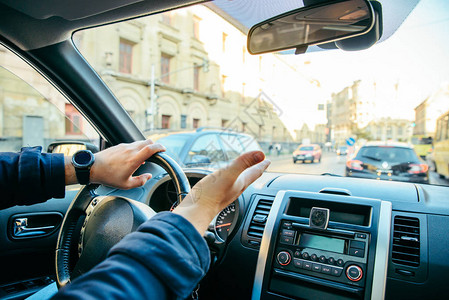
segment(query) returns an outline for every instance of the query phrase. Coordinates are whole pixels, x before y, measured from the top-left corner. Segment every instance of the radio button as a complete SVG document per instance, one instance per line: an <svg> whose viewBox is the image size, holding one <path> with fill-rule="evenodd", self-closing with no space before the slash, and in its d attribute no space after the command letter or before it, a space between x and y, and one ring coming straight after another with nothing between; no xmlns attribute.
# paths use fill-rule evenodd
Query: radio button
<svg viewBox="0 0 449 300"><path fill-rule="evenodd" d="M303 266L303 261L299 259L293 259L294 266L297 268L302 268Z"/></svg>
<svg viewBox="0 0 449 300"><path fill-rule="evenodd" d="M283 237L289 237L293 238L295 236L295 232L296 231L292 230L283 229L281 234L282 234Z"/></svg>
<svg viewBox="0 0 449 300"><path fill-rule="evenodd" d="M365 239L367 237L366 234L361 233L357 233L356 236L358 238Z"/></svg>
<svg viewBox="0 0 449 300"><path fill-rule="evenodd" d="M291 229L292 227L292 223L290 222L284 222L283 224L283 228L287 229Z"/></svg>
<svg viewBox="0 0 449 300"><path fill-rule="evenodd" d="M293 238L291 237L281 236L281 238L280 242L286 244L293 244Z"/></svg>
<svg viewBox="0 0 449 300"><path fill-rule="evenodd" d="M316 254L311 254L310 258L314 261L317 261L318 258Z"/></svg>
<svg viewBox="0 0 449 300"><path fill-rule="evenodd" d="M331 275L336 276L337 276L337 277L341 275L343 269L341 268L332 267L331 271Z"/></svg>
<svg viewBox="0 0 449 300"><path fill-rule="evenodd" d="M322 266L321 272L324 274L331 274L332 268L333 267L327 266Z"/></svg>
<svg viewBox="0 0 449 300"><path fill-rule="evenodd" d="M349 280L356 282L362 279L363 273L362 269L358 266L354 265L352 265L348 267L346 271L346 275Z"/></svg>
<svg viewBox="0 0 449 300"><path fill-rule="evenodd" d="M354 256L360 257L364 257L364 250L351 248L349 250L349 255Z"/></svg>
<svg viewBox="0 0 449 300"><path fill-rule="evenodd" d="M291 256L289 252L285 251L280 251L277 256L277 260L280 265L285 266L289 264L291 260Z"/></svg>
<svg viewBox="0 0 449 300"><path fill-rule="evenodd" d="M350 248L355 248L364 250L365 248L365 242L361 241L357 241L353 240L350 243Z"/></svg>
<svg viewBox="0 0 449 300"><path fill-rule="evenodd" d="M338 267L339 266L343 266L345 262L344 263L343 259L338 259L337 262Z"/></svg>
<svg viewBox="0 0 449 300"><path fill-rule="evenodd" d="M333 265L334 263L335 265L335 259L333 257L329 257L328 259L328 263Z"/></svg>
<svg viewBox="0 0 449 300"><path fill-rule="evenodd" d="M310 262L303 262L303 269L310 270L312 269L312 263Z"/></svg>
<svg viewBox="0 0 449 300"><path fill-rule="evenodd" d="M305 259L309 259L309 255L308 252L303 252L302 254L302 258Z"/></svg>
<svg viewBox="0 0 449 300"><path fill-rule="evenodd" d="M325 263L326 261L326 257L323 255L322 254L319 258L319 260L321 263Z"/></svg>
<svg viewBox="0 0 449 300"><path fill-rule="evenodd" d="M319 264L312 264L312 270L316 272L321 272L322 266Z"/></svg>

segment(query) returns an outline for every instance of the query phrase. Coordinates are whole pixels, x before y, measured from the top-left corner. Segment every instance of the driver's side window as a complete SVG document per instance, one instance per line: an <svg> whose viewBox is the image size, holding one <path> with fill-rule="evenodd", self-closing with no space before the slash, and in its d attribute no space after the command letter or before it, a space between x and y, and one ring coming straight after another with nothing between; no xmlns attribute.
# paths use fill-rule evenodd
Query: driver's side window
<svg viewBox="0 0 449 300"><path fill-rule="evenodd" d="M42 146L44 153L50 143L58 141L79 141L88 142L98 145L99 137L97 133L75 108L42 76L14 54L0 45L0 152L18 152L22 147L33 146Z"/></svg>

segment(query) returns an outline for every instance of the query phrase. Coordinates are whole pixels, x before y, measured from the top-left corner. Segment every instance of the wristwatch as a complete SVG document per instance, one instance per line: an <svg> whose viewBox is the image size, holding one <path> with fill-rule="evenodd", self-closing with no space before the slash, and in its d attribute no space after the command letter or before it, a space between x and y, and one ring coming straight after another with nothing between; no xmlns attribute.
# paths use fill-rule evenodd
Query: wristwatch
<svg viewBox="0 0 449 300"><path fill-rule="evenodd" d="M88 150L80 150L75 153L72 157L72 165L74 166L77 179L80 184L85 185L89 184L90 178L90 170L92 165L94 164L95 158L92 152Z"/></svg>

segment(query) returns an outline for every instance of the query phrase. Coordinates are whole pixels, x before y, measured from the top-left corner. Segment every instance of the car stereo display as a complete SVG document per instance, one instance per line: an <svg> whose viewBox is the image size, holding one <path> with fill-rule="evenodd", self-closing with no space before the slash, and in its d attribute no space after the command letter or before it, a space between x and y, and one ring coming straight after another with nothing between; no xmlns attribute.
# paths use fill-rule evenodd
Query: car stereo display
<svg viewBox="0 0 449 300"><path fill-rule="evenodd" d="M320 249L325 251L329 251L339 253L344 253L345 245L345 240L341 239L327 237L323 236L315 235L304 233L302 233L299 237L297 246L298 245L299 247Z"/></svg>

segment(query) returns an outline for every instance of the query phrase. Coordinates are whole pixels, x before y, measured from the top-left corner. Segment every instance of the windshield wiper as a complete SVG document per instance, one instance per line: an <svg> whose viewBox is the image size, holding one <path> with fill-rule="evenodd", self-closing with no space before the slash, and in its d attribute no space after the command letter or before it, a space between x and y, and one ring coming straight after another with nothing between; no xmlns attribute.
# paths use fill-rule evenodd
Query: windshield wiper
<svg viewBox="0 0 449 300"><path fill-rule="evenodd" d="M381 161L381 159L375 157L364 155L362 155L362 157L370 159L376 161Z"/></svg>
<svg viewBox="0 0 449 300"><path fill-rule="evenodd" d="M322 173L321 176L331 176L342 177L342 176L337 174L326 172L324 173Z"/></svg>

